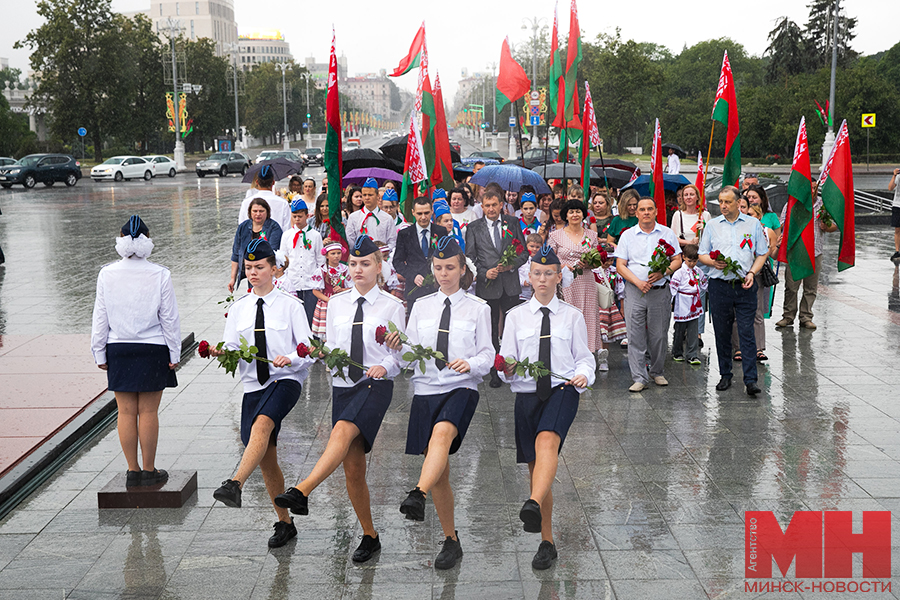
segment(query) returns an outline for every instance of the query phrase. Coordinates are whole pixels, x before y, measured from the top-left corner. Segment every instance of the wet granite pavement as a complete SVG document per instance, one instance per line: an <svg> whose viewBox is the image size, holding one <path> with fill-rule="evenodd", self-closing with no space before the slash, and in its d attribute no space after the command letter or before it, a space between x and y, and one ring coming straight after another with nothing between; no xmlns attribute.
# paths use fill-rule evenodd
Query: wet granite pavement
<svg viewBox="0 0 900 600"><path fill-rule="evenodd" d="M896 402L900 373L900 273L891 261L892 231L873 227L859 230L857 267L838 274L834 264L837 239L827 236L827 260L815 309L818 331L774 330L774 320L766 321L769 360L760 370L763 394L752 400L738 387L717 393L712 328L708 329L702 367L666 362L669 386L629 395L626 355L620 347L611 348L610 369L584 397L562 454L555 487L554 525L560 560L549 571L537 572L529 566L540 536L523 533L516 514L527 494L527 468L516 464L511 392L482 386L480 403L463 447L451 462L459 534L465 555L457 568L443 573L432 568L442 534L430 500L424 524L404 520L397 507L417 478L422 458L403 455L411 387L401 379L368 464L373 510L384 548L378 558L360 567L348 559L361 534L338 471L311 496L309 517L295 517L300 536L283 548L271 551L265 545L275 519L258 470L247 483L239 511L213 503L212 491L233 472L242 451L239 436L240 386L211 363L194 357L179 370L179 387L165 392L161 409L160 468L198 470L200 491L181 509L98 510L96 492L125 467L114 428L93 442L0 523L0 599L59 598L441 598L634 598L833 597L837 594L744 592L744 510L772 510L784 527L795 510L850 510L859 524L864 510L900 510L900 405ZM197 180L191 175L145 183L99 184L83 181L75 188L0 191L0 240L8 261L0 270L0 334L88 333L97 269L116 258L112 239L129 215L138 211L149 224L156 246L152 259L172 269L185 334L193 330L198 339L219 340L223 327L222 308L237 207L245 188L236 178ZM278 447L288 483L308 474L330 433L330 390L325 372L317 366L282 429ZM853 573L862 580L860 555ZM900 556L895 546L893 573Z"/></svg>

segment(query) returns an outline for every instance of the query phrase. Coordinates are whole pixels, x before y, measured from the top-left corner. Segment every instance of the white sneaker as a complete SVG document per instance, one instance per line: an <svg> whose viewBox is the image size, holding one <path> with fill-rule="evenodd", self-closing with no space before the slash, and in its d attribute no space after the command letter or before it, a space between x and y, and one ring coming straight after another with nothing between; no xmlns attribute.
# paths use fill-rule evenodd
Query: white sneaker
<svg viewBox="0 0 900 600"><path fill-rule="evenodd" d="M597 365L597 370L602 371L609 371L608 360L608 355L609 353L607 349L603 348L596 351Z"/></svg>

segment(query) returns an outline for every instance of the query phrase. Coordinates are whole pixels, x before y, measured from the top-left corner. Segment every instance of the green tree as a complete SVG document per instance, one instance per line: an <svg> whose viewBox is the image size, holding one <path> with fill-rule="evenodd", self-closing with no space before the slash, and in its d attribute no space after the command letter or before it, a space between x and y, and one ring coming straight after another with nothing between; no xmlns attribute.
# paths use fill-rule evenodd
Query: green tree
<svg viewBox="0 0 900 600"><path fill-rule="evenodd" d="M166 125L165 113L166 109L165 95L166 89L163 79L163 71L161 66L163 45L159 37L153 30L151 21L141 13L132 20L126 19L122 22L121 37L122 35L120 70L123 85L131 102L123 102L115 117L121 124L119 135L129 143L136 141L143 153L150 152L150 141L162 134Z"/></svg>
<svg viewBox="0 0 900 600"><path fill-rule="evenodd" d="M116 118L110 118L128 108L130 103L121 81L120 73L122 48L119 28L124 18L112 13L110 0L40 0L37 4L37 13L45 20L44 24L28 33L23 40L16 42L15 48L27 47L31 48L30 67L41 76L29 101L31 105L47 111L50 130L57 138L70 139L79 126L85 126L93 144L96 161L102 160L102 144L105 136L116 128Z"/></svg>
<svg viewBox="0 0 900 600"><path fill-rule="evenodd" d="M19 156L23 154L22 149L29 147L34 143L36 136L29 128L27 115L13 112L4 96L0 94L0 156ZM1 77L3 72L0 72Z"/></svg>
<svg viewBox="0 0 900 600"><path fill-rule="evenodd" d="M814 69L830 66L832 58L832 52L834 32L834 0L812 0L809 5L809 17L805 31L810 67ZM843 67L848 65L859 55L849 47L856 34L854 30L858 19L847 17L845 11L841 9L838 22L838 64Z"/></svg>
<svg viewBox="0 0 900 600"><path fill-rule="evenodd" d="M774 28L768 35L769 45L766 50L769 60L767 65L765 78L767 82L775 82L787 76L792 76L804 72L806 68L807 45L802 31L798 25L786 17L782 17Z"/></svg>
<svg viewBox="0 0 900 600"><path fill-rule="evenodd" d="M193 41L189 40L179 40L183 45L187 67L185 73L179 73L179 81L202 86L202 90L197 94L189 94L187 100L188 119L192 121L193 132L184 140L194 149L212 145L213 138L224 134L225 129L231 129L234 125L234 115L233 96L228 93L227 75L229 62L227 58L217 56L215 42L207 37Z"/></svg>

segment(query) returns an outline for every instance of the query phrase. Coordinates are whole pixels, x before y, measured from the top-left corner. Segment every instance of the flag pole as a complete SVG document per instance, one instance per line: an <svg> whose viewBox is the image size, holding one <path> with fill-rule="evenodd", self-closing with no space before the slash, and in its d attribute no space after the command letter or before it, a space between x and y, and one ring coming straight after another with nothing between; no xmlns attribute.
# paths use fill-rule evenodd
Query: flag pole
<svg viewBox="0 0 900 600"><path fill-rule="evenodd" d="M711 130L705 169L704 170L704 188L701 192L703 196L703 210L706 206L706 199L705 195L706 181L708 177L709 171L709 163L711 152L711 148L713 139L713 135L715 126L715 120L713 120Z"/></svg>
<svg viewBox="0 0 900 600"><path fill-rule="evenodd" d="M516 125L518 142L518 150L522 152L522 167L525 167L524 150L522 139L522 133L521 124L519 120L518 106L517 99L513 103L514 109L514 113L516 121Z"/></svg>
<svg viewBox="0 0 900 600"><path fill-rule="evenodd" d="M564 138L566 143L565 151L563 173L563 189L564 197L567 197L567 193L568 181L566 177L566 169L568 161L568 144L567 127L562 127L563 134L560 140L560 146L559 151L563 151L562 144ZM564 113L564 120L565 118L565 111Z"/></svg>

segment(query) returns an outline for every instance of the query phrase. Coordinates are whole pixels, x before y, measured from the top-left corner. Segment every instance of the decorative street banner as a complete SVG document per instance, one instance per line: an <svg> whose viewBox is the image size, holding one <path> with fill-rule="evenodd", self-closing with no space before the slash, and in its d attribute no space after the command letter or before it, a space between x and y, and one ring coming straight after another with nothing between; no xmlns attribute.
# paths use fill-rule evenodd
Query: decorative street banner
<svg viewBox="0 0 900 600"><path fill-rule="evenodd" d="M182 139L192 132L192 119L188 119L188 114L186 108L186 94L180 92L179 97L179 126ZM171 133L175 131L174 118L174 106L172 93L166 92L166 102L167 110L166 114L168 121L168 129Z"/></svg>

